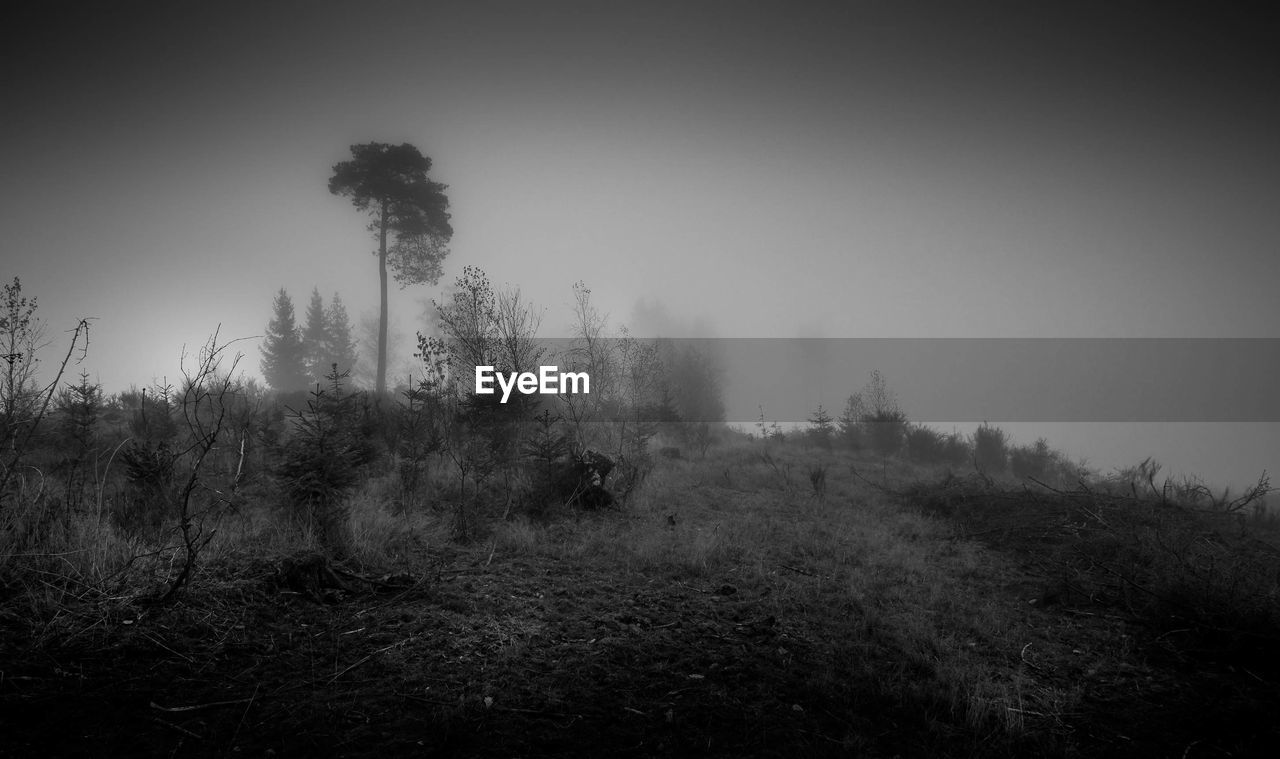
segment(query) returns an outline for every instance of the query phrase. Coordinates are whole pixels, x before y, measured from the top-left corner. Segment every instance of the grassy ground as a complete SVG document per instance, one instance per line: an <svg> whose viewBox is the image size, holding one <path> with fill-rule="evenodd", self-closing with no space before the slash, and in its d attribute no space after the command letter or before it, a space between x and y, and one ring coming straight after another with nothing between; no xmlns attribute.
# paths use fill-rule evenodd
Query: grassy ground
<svg viewBox="0 0 1280 759"><path fill-rule="evenodd" d="M551 513L545 520L500 519L497 504L471 544L449 541L449 510L396 513L376 484L352 499L356 557L308 587L281 576L280 556L296 548L298 536L258 512L231 522L187 594L168 607L140 604L137 590L164 570L143 557L116 571L144 547L111 533L58 557L9 557L0 607L0 754L16 756L402 756L1269 756L1280 744L1274 712L1280 698L1270 622L1280 556L1261 549L1233 584L1249 620L1190 615L1125 596L1103 570L1130 567L1144 555L1124 549L1115 517L1103 529L1067 506L1128 508L1122 501L1023 495L1015 488L841 454L743 443L711 449L704 460L664 460L623 507L597 514ZM1122 572L1133 585L1158 596L1175 592L1146 575ZM1274 547L1272 538L1250 533L1247 540ZM1194 567L1204 551L1178 554ZM1213 630L1239 633L1214 644Z"/></svg>

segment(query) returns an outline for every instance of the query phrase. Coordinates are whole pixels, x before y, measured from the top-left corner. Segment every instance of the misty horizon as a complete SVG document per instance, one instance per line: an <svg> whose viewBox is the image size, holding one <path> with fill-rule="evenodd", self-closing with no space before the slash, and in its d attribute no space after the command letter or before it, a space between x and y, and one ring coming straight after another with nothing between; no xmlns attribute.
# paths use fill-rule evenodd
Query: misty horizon
<svg viewBox="0 0 1280 759"><path fill-rule="evenodd" d="M528 6L376 3L360 8L316 3L303 13L236 3L185 9L162 3L6 10L4 161L0 209L6 281L19 276L49 327L48 365L75 318L95 317L85 371L116 391L176 376L181 349L195 350L218 326L226 339L263 334L275 290L286 286L300 305L313 286L327 298L340 291L356 326L377 308L376 264L364 217L325 189L329 174L354 143L412 142L433 159L432 177L446 185L456 234L438 284L391 291L391 313L402 335L399 372L412 368L413 333L427 326L422 301L443 296L464 265L475 265L545 309L544 335L568 329L572 283L583 280L613 324L713 338L1274 338L1277 316L1280 111L1270 90L1279 66L1275 20L1252 9L1203 9L1191 16L1158 6L883 5L657 4L628 8L569 2ZM1280 435L1267 412L1241 428L1247 447L1217 433L1199 450L1206 472L1275 467ZM1197 455L1176 435L1151 432L1147 450L1117 451L1112 438L1097 441L1102 459ZM795 403L835 405L866 378L841 388L808 389ZM246 371L256 373L257 346L245 341ZM920 379L877 366L899 387Z"/></svg>

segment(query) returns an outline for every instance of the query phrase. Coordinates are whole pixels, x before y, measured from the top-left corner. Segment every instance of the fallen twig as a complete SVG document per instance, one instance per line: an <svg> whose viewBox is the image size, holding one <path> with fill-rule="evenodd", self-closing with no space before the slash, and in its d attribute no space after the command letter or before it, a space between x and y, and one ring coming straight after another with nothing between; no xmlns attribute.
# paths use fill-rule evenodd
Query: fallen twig
<svg viewBox="0 0 1280 759"><path fill-rule="evenodd" d="M235 741L242 728L249 711L252 707L253 702L256 698L260 684L256 684L253 693L249 699L230 741L231 750L235 751Z"/></svg>
<svg viewBox="0 0 1280 759"><path fill-rule="evenodd" d="M257 689L256 687L254 696L247 698L219 701L187 706L169 707L162 706L153 701L150 703L150 707L159 711L174 713L194 711L209 708L246 703L251 703L256 696Z"/></svg>
<svg viewBox="0 0 1280 759"><path fill-rule="evenodd" d="M584 715L577 713L571 713L497 705L497 704L485 705L485 709L496 711L503 711L524 714L532 716L552 718L563 718L582 719ZM455 707L465 705L461 702L456 700L432 699L412 694L400 693L400 697L420 702L434 705Z"/></svg>
<svg viewBox="0 0 1280 759"><path fill-rule="evenodd" d="M367 662L375 656L397 647L402 646L414 638L412 635L402 640L397 642L383 647L363 657L334 675L327 682L332 683L347 673Z"/></svg>
<svg viewBox="0 0 1280 759"><path fill-rule="evenodd" d="M185 735L201 741L204 737L188 729L176 724L152 715L152 721L156 723L170 728Z"/></svg>
<svg viewBox="0 0 1280 759"><path fill-rule="evenodd" d="M1020 658L1022 662L1036 671L1043 673L1045 670L1028 659L1027 654L1028 649L1033 645L1029 642L1021 649ZM1021 710L1013 710L1016 711L1023 711Z"/></svg>

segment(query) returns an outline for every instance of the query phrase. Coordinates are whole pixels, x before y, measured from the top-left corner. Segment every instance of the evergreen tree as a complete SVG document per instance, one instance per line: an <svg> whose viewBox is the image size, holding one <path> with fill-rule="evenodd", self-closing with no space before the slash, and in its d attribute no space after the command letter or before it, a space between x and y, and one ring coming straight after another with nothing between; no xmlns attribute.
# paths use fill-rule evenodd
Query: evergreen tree
<svg viewBox="0 0 1280 759"><path fill-rule="evenodd" d="M274 315L268 326L264 342L260 349L262 356L260 366L267 383L276 391L289 391L305 389L309 382L302 339L295 322L294 308L291 300L285 289L281 288L274 301Z"/></svg>
<svg viewBox="0 0 1280 759"><path fill-rule="evenodd" d="M861 393L855 393L848 397L843 411L837 422L839 437L842 445L853 450L861 450L863 439L861 421L866 412L866 408Z"/></svg>
<svg viewBox="0 0 1280 759"><path fill-rule="evenodd" d="M667 423L683 421L678 410L676 397L672 390L669 380L664 377L658 380L657 387L657 399L649 407L649 416L651 421Z"/></svg>
<svg viewBox="0 0 1280 759"><path fill-rule="evenodd" d="M329 326L322 298L317 288L314 288L307 311L305 325L302 330L302 338L304 361L310 385L322 383L326 374L330 371L331 359L329 354L330 342Z"/></svg>
<svg viewBox="0 0 1280 759"><path fill-rule="evenodd" d="M379 325L375 392L380 396L386 392L389 328L387 282L389 270L394 271L396 280L403 285L438 282L442 272L441 262L448 253L448 244L453 233L444 185L428 178L432 162L410 144L367 143L351 146L352 159L335 165L329 184L330 193L350 198L357 209L371 215L370 229L378 242L379 276L381 301Z"/></svg>
<svg viewBox="0 0 1280 759"><path fill-rule="evenodd" d="M358 359L355 340L352 335L352 326L347 312L339 294L335 293L326 312L327 340L325 348L326 364L325 373L331 370L331 364L338 364L340 374L352 372Z"/></svg>
<svg viewBox="0 0 1280 759"><path fill-rule="evenodd" d="M89 483L89 462L95 450L98 438L98 426L104 404L101 385L90 382L88 372L82 370L79 383L61 388L55 400L55 404L58 433L56 444L62 455L57 467L62 475L64 484L64 505L77 510L82 505L86 487Z"/></svg>
<svg viewBox="0 0 1280 759"><path fill-rule="evenodd" d="M706 421L718 422L724 420L723 390L725 383L725 371L722 357L710 341L681 340L679 349L673 345L665 350L668 354L662 357L663 365L667 370L667 380L675 391L679 416L685 422Z"/></svg>
<svg viewBox="0 0 1280 759"><path fill-rule="evenodd" d="M816 410L809 418L810 427L807 432L811 439L819 445L825 448L831 447L833 437L836 429L834 420L820 403Z"/></svg>
<svg viewBox="0 0 1280 759"><path fill-rule="evenodd" d="M60 436L59 445L67 455L86 456L95 447L98 421L103 411L104 402L101 385L89 382L89 373L82 370L79 383L65 386L59 391L55 401Z"/></svg>

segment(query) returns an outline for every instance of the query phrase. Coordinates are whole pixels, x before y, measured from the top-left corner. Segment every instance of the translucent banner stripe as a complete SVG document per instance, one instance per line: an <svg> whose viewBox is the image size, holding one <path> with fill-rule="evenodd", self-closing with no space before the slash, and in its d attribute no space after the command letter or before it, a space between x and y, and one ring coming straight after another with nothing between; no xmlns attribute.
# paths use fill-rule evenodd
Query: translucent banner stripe
<svg viewBox="0 0 1280 759"><path fill-rule="evenodd" d="M696 387L710 375L720 388L724 408L685 414L685 421L755 420L762 408L769 421L803 422L822 404L830 415L838 418L849 395L862 391L876 369L909 419L936 422L1017 421L1118 422L1280 422L1280 338L1180 339L879 339L861 338L805 339L733 338L717 339L606 340L594 344L595 357L613 356L615 369L626 365L625 356L635 356L638 345L654 346L656 359L642 359L639 368L663 367L663 372L639 379L631 394L657 391L662 376L677 401L685 394L705 391ZM569 371L589 369L589 354L581 343L570 339L539 339L530 344L541 352L538 363ZM620 376L591 378L593 393L604 394L625 392ZM600 406L601 414L631 414Z"/></svg>

